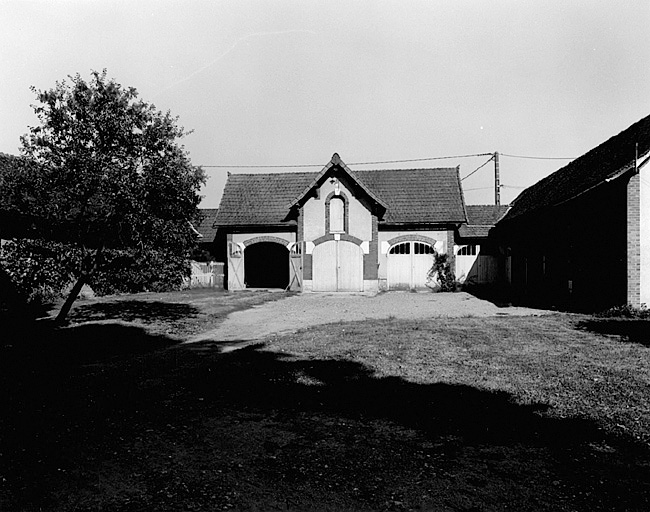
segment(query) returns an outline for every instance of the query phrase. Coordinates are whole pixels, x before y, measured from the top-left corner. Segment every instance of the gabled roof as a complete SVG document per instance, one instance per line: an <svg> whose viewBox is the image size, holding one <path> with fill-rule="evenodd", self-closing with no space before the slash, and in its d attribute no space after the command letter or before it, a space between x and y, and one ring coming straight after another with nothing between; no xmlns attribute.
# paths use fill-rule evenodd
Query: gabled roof
<svg viewBox="0 0 650 512"><path fill-rule="evenodd" d="M312 181L289 206L290 208L295 206L304 200L314 188L319 186L322 179L329 173L332 168L340 169L350 178L376 203L385 208L386 206L363 182L363 181L358 175L351 171L348 167L340 158L339 153L334 153L330 161L315 177Z"/></svg>
<svg viewBox="0 0 650 512"><path fill-rule="evenodd" d="M457 168L349 171L349 175L379 204L387 208L381 221L381 225L465 223L466 219L463 197ZM296 173L232 174L228 177L215 223L218 226L236 226L295 225L295 220L288 220L291 205L296 205L323 175L321 170L319 173Z"/></svg>
<svg viewBox="0 0 650 512"><path fill-rule="evenodd" d="M550 207L563 203L580 195L610 178L615 178L634 167L635 147L638 142L638 155L640 159L650 151L650 115L631 126L537 183L526 189L513 201L511 210L504 216L504 221L545 208Z"/></svg>
<svg viewBox="0 0 650 512"><path fill-rule="evenodd" d="M191 224L201 237L201 242L212 242L215 238L217 229L214 224L218 210L219 209L199 209L196 218Z"/></svg>
<svg viewBox="0 0 650 512"><path fill-rule="evenodd" d="M485 238L489 235L489 230L505 215L509 208L509 205L466 205L468 219L467 224L461 225L459 229L459 235L464 238Z"/></svg>

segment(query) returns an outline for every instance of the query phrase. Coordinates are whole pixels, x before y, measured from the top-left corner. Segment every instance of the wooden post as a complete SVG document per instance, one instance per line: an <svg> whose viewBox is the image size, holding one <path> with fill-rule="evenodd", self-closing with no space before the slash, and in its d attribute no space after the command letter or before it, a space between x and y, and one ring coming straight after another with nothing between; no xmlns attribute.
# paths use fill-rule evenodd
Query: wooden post
<svg viewBox="0 0 650 512"><path fill-rule="evenodd" d="M494 155L495 169L495 205L500 205L500 186L499 163L499 153L495 151Z"/></svg>

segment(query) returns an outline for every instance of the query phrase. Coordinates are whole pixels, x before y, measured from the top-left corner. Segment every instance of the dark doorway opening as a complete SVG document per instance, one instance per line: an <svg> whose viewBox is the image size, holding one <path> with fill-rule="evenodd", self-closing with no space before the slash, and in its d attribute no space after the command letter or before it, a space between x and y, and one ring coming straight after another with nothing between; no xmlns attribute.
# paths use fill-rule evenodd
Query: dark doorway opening
<svg viewBox="0 0 650 512"><path fill-rule="evenodd" d="M248 246L245 251L245 262L244 266L245 282L247 288L286 288L289 284L289 252L287 248L277 243L269 242L260 242Z"/></svg>

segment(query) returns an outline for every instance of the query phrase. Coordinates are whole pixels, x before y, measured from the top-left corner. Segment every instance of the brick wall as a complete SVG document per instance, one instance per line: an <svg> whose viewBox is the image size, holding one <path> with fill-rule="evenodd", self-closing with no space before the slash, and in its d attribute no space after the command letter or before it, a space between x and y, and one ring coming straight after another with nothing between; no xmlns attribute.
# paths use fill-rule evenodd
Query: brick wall
<svg viewBox="0 0 650 512"><path fill-rule="evenodd" d="M627 302L636 307L640 306L640 281L641 267L640 234L640 174L633 174L630 178L627 184Z"/></svg>

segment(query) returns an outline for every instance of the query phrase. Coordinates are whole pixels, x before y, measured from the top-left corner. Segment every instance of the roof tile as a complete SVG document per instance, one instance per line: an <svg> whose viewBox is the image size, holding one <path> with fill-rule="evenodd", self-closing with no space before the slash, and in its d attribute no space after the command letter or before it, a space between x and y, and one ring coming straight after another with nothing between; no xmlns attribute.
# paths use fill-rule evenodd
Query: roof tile
<svg viewBox="0 0 650 512"><path fill-rule="evenodd" d="M464 206L457 168L354 171L355 176L386 205L387 211L382 220L383 224L434 223L461 223L466 221ZM318 173L269 173L265 174L233 174L228 177L215 223L217 225L265 225L296 224L286 218L290 211L287 207L313 182Z"/></svg>
<svg viewBox="0 0 650 512"><path fill-rule="evenodd" d="M202 242L212 242L215 238L217 229L214 224L218 210L219 209L199 209L197 216L192 224L195 229L202 236Z"/></svg>
<svg viewBox="0 0 650 512"><path fill-rule="evenodd" d="M544 208L554 206L576 197L620 172L631 169L634 164L635 146L638 142L638 153L639 157L647 154L650 150L650 116L642 119L552 174L526 189L513 201L511 210L504 216L504 221Z"/></svg>

